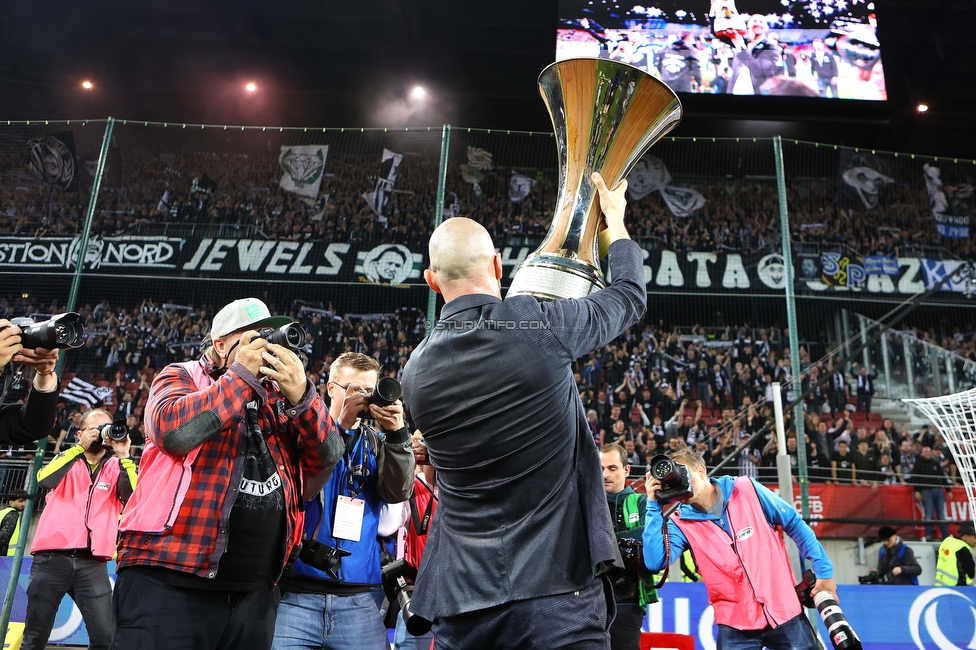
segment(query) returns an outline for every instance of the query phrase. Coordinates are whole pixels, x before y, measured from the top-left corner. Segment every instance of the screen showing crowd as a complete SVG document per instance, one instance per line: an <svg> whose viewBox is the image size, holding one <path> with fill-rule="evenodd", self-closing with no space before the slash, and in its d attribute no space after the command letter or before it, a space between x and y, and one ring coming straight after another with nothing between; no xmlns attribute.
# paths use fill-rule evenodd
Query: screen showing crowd
<svg viewBox="0 0 976 650"><path fill-rule="evenodd" d="M796 96L867 100L887 100L874 2L867 0L652 0L645 6L607 0L560 0L560 19L557 34L556 60L580 57L608 58L638 66L664 81L677 92L709 94Z"/></svg>

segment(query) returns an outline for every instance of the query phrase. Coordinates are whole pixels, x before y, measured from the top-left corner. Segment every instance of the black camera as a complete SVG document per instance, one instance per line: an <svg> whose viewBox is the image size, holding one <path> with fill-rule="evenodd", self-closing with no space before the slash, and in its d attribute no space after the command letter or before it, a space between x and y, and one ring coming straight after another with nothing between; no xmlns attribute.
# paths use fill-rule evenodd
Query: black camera
<svg viewBox="0 0 976 650"><path fill-rule="evenodd" d="M390 604L397 603L401 611L406 629L412 636L422 636L431 630L432 622L413 613L411 609L410 603L416 577L416 569L401 559L385 565L382 569L382 581L384 592Z"/></svg>
<svg viewBox="0 0 976 650"><path fill-rule="evenodd" d="M328 574L333 580L339 580L338 572L341 567L342 558L351 555L350 551L331 547L314 540L303 538L297 557L305 564L310 567Z"/></svg>
<svg viewBox="0 0 976 650"><path fill-rule="evenodd" d="M269 327L258 329L258 337L266 340L270 343L287 348L296 353L308 353L308 346L306 339L306 331L300 323L293 322L275 329Z"/></svg>
<svg viewBox="0 0 976 650"><path fill-rule="evenodd" d="M859 584L888 584L888 576L880 574L875 570L871 570L867 575L858 577Z"/></svg>
<svg viewBox="0 0 976 650"><path fill-rule="evenodd" d="M383 407L389 406L401 398L402 392L402 387L399 381L392 377L383 377L378 380L373 390L367 397L368 404ZM356 416L362 419L371 419L372 417L368 410L363 410Z"/></svg>
<svg viewBox="0 0 976 650"><path fill-rule="evenodd" d="M128 427L124 421L113 421L115 422L105 424L98 427L99 436L105 436L114 441L120 441L125 440L129 433Z"/></svg>
<svg viewBox="0 0 976 650"><path fill-rule="evenodd" d="M34 349L38 348L50 350L57 349L71 349L81 347L85 341L85 331L78 313L69 312L53 316L49 320L38 323L28 317L23 317L11 319L11 324L18 327L22 330L21 339L22 346L27 349Z"/></svg>
<svg viewBox="0 0 976 650"><path fill-rule="evenodd" d="M685 465L674 461L664 454L660 454L652 458L650 465L650 473L652 478L656 479L661 483L661 487L656 493L656 500L663 505L679 499L692 496L691 475L690 469Z"/></svg>
<svg viewBox="0 0 976 650"><path fill-rule="evenodd" d="M390 406L402 397L402 387L399 381L392 377L383 377L378 380L372 392L369 397L369 404L383 407Z"/></svg>
<svg viewBox="0 0 976 650"><path fill-rule="evenodd" d="M617 602L638 602L640 595L640 589L639 585L648 572L643 562L643 542L639 539L624 538L616 540L623 564L623 568L611 567L608 576L612 584L614 596Z"/></svg>
<svg viewBox="0 0 976 650"><path fill-rule="evenodd" d="M812 570L806 570L803 574L801 582L795 586L795 590L802 605L806 607L816 607L826 628L831 642L835 650L862 650L862 645L859 638L853 628L846 619L833 594L825 591L818 592L815 596L810 595L816 583L816 577Z"/></svg>

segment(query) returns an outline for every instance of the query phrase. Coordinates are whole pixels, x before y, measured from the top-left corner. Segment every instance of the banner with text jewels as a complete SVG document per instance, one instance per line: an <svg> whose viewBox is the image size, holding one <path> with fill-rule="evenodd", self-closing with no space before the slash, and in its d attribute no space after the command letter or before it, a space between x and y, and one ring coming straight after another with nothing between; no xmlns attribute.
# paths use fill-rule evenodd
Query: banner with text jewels
<svg viewBox="0 0 976 650"><path fill-rule="evenodd" d="M423 283L422 272L426 265L426 250L412 250L403 244L391 243L376 245L314 241L116 236L91 238L85 257L85 273L253 279L281 279L345 282L360 282L398 286ZM904 296L922 293L962 266L967 266L941 288L943 295L971 295L975 276L967 262L914 257L860 256L849 253L796 254L793 267L799 292L838 296L856 294ZM644 248L644 279L650 292L707 293L733 295L749 293L780 293L785 287L784 259L780 253L750 253L662 250L655 247ZM0 237L0 270L41 273L73 271L79 244L79 237L7 237ZM529 247L505 247L498 249L506 272L502 283L508 285L518 267L534 249Z"/></svg>

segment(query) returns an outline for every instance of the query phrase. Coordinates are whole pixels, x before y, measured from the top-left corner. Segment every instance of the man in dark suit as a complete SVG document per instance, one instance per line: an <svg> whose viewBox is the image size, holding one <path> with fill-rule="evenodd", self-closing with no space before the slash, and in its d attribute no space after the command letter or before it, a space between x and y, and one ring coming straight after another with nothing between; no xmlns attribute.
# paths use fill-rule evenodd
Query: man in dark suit
<svg viewBox="0 0 976 650"><path fill-rule="evenodd" d="M813 44L813 53L810 60L812 74L817 78L820 97L827 97L827 90L831 90L831 97L838 98L838 91L837 80L839 72L835 56L825 49L824 42L820 39L814 39Z"/></svg>
<svg viewBox="0 0 976 650"><path fill-rule="evenodd" d="M471 219L453 218L438 227L430 239L430 265L424 280L446 300L437 325L409 359L402 380L408 410L427 443L430 460L438 472L439 504L411 601L412 612L432 621L437 648L608 648L614 597L603 575L609 565L621 563L604 494L600 458L589 431L571 369L572 360L605 345L632 325L644 312L646 301L640 248L630 240L623 223L625 181L611 193L597 174L594 178L610 237L611 286L584 298L542 302L526 295L501 300L502 265L487 231Z"/></svg>
<svg viewBox="0 0 976 650"><path fill-rule="evenodd" d="M872 398L875 392L875 386L874 384L877 374L868 374L868 370L866 366L861 366L860 373L857 378L857 409L859 412L870 413Z"/></svg>

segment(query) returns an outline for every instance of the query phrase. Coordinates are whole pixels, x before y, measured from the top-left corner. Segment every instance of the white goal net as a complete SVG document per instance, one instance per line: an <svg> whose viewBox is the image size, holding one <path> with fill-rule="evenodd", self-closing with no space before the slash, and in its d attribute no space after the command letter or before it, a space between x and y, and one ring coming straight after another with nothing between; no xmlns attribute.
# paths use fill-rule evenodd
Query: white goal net
<svg viewBox="0 0 976 650"><path fill-rule="evenodd" d="M902 401L914 407L934 424L945 441L955 461L958 471L962 478L969 503L969 517L971 521L976 515L976 388L964 392L932 398L904 399Z"/></svg>

